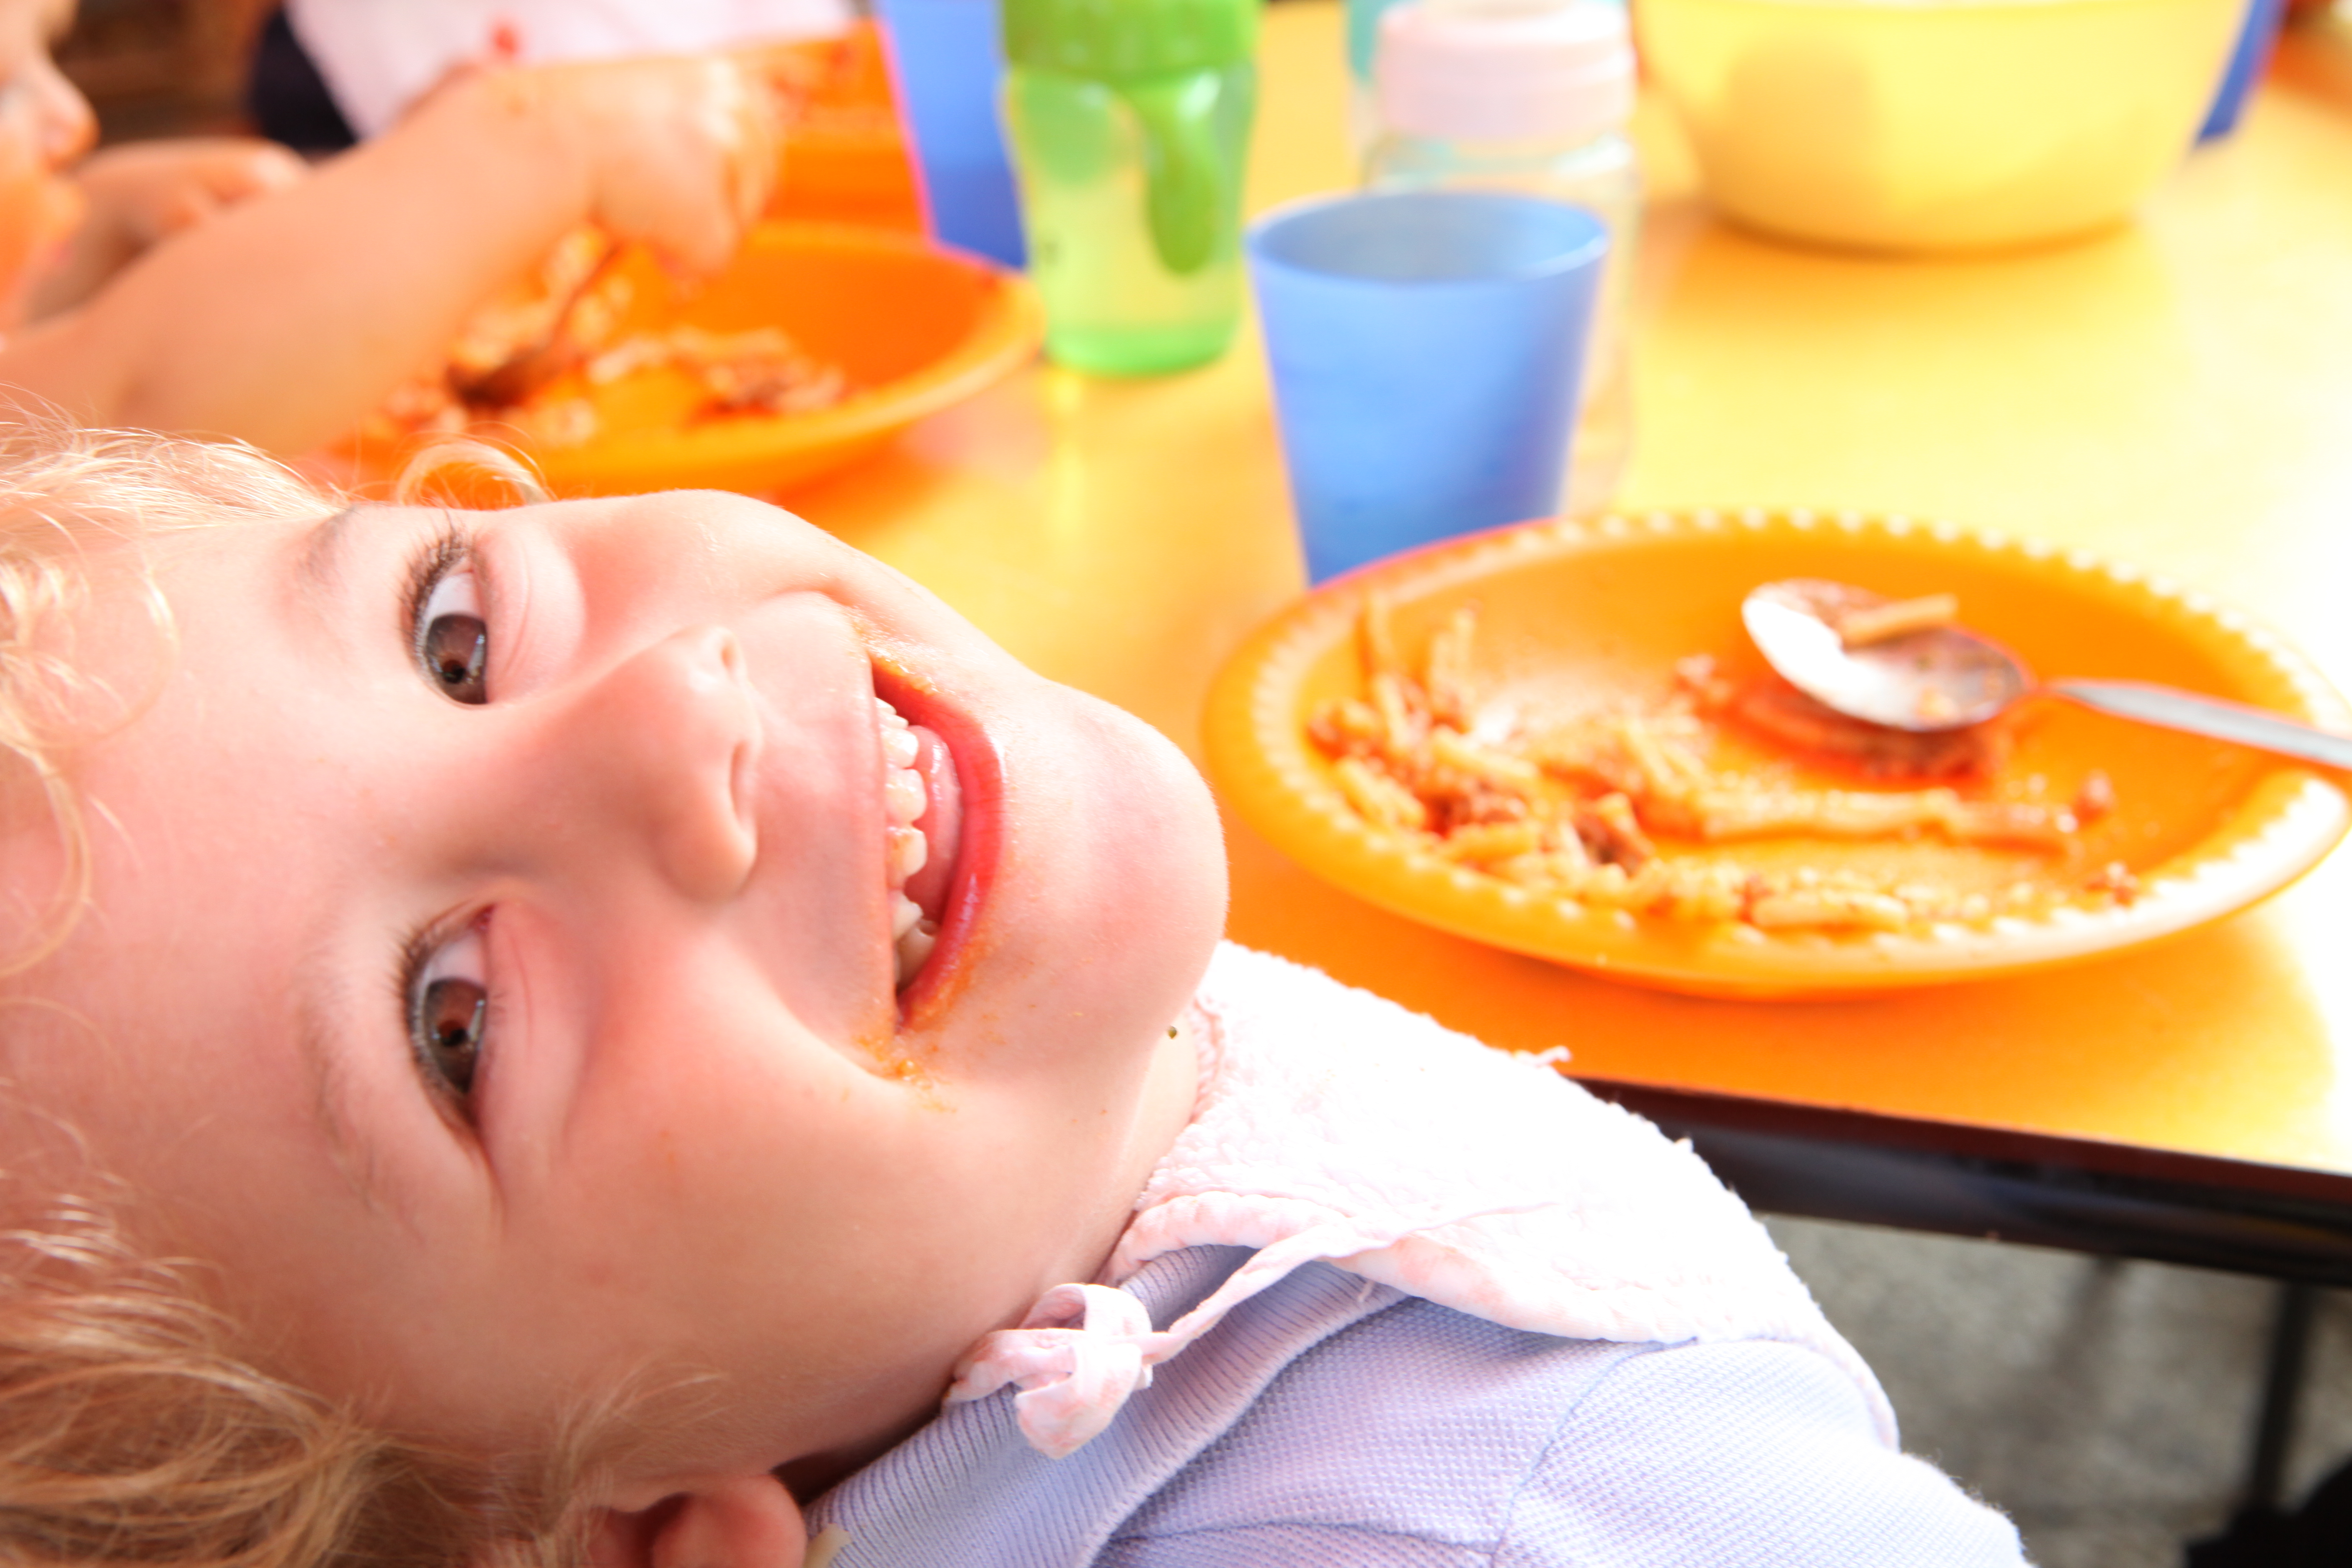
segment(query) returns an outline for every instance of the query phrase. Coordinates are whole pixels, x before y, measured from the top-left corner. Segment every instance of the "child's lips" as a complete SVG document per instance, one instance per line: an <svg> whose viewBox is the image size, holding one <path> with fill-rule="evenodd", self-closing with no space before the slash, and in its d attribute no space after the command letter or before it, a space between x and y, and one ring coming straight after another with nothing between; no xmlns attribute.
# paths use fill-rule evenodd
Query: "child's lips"
<svg viewBox="0 0 2352 1568"><path fill-rule="evenodd" d="M928 805L916 825L928 840L925 863L902 888L937 932L927 956L898 987L903 1021L919 1025L933 1003L947 994L968 958L992 880L998 837L997 804L1002 795L1001 760L984 727L937 693L877 665L876 692L908 720L922 744L916 765L924 777Z"/></svg>

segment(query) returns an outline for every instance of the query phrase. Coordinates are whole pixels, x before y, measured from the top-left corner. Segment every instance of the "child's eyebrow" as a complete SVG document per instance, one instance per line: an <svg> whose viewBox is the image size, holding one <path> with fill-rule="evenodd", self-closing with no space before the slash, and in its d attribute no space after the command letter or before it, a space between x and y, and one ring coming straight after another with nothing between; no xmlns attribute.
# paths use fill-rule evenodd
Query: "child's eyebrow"
<svg viewBox="0 0 2352 1568"><path fill-rule="evenodd" d="M371 1119L353 1114L354 1079L344 1063L352 1032L348 1023L362 1004L334 978L332 952L322 947L299 959L290 984L297 1049L310 1079L314 1114L333 1162L358 1197L373 1212L404 1215L389 1184L380 1146L373 1132Z"/></svg>
<svg viewBox="0 0 2352 1568"><path fill-rule="evenodd" d="M335 598L342 585L342 567L352 521L362 508L356 503L321 519L308 533L297 562L297 576L314 601Z"/></svg>

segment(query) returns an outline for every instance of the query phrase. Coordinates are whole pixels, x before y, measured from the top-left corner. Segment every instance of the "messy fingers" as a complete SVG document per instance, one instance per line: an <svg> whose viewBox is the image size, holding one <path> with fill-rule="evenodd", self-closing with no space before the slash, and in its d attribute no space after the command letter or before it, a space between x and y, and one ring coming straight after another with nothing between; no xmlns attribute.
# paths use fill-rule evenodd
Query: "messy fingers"
<svg viewBox="0 0 2352 1568"><path fill-rule="evenodd" d="M729 72L734 81L732 111L736 153L730 163L730 185L739 226L749 227L766 208L781 178L785 140L786 100L767 74L740 61L728 61Z"/></svg>

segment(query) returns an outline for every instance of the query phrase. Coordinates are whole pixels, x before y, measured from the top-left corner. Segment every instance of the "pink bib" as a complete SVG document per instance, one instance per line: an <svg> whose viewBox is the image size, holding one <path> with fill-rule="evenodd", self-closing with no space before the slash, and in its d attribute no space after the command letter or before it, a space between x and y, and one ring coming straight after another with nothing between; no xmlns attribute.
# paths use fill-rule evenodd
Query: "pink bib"
<svg viewBox="0 0 2352 1568"><path fill-rule="evenodd" d="M1062 1458L1100 1432L1151 1372L1242 1302L1301 1265L1318 1259L1431 1301L1507 1326L1557 1336L1633 1343L1769 1339L1805 1345L1830 1358L1858 1384L1889 1447L1895 1444L1895 1416L1872 1373L1827 1321L1762 1228L1687 1147L1561 1078L1545 1059L1497 1051L1320 973L1228 943L1220 949L1192 1009L1202 1077L1194 1115L1151 1175L1098 1283L1061 1285L1040 1299L1021 1328L988 1334L961 1363L948 1402L978 1399L1013 1383L1021 1429L1040 1452ZM1197 1245L1247 1247L1256 1253L1208 1298L1163 1331L1153 1330L1139 1300L1117 1287L1158 1256Z"/></svg>

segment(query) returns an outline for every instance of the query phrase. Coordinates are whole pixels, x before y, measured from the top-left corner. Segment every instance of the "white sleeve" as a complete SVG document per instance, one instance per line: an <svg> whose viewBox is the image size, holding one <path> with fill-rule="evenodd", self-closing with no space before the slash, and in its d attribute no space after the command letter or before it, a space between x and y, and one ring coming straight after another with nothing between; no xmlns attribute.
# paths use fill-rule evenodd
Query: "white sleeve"
<svg viewBox="0 0 2352 1568"><path fill-rule="evenodd" d="M287 0L288 22L348 121L363 138L380 134L395 123L412 103L457 67L487 57L494 35L505 35L523 64L708 51L739 44L836 34L856 19L851 0Z"/></svg>

